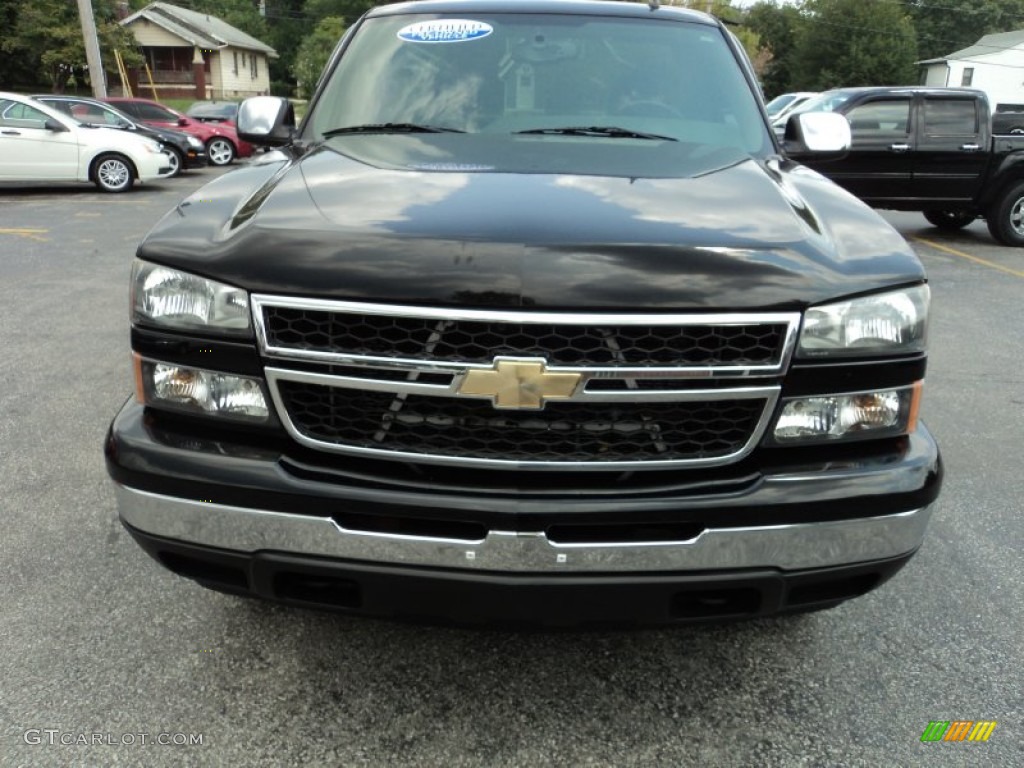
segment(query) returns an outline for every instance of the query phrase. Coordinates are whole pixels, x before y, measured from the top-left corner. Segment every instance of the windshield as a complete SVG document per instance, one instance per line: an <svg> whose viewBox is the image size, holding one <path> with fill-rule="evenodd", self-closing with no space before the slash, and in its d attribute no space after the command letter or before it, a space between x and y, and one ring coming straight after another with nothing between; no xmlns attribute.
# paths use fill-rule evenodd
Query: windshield
<svg viewBox="0 0 1024 768"><path fill-rule="evenodd" d="M787 117L795 114L809 112L822 112L835 111L849 100L854 94L848 91L841 91L837 90L822 93L809 99L792 110Z"/></svg>
<svg viewBox="0 0 1024 768"><path fill-rule="evenodd" d="M771 115L776 114L791 103L797 96L796 94L782 94L769 101L766 105L766 111Z"/></svg>
<svg viewBox="0 0 1024 768"><path fill-rule="evenodd" d="M771 144L752 91L720 28L704 24L635 18L519 13L505 14L490 13L445 20L433 14L387 16L368 19L360 26L315 105L303 131L310 140L359 134L356 128L398 126L407 134L411 126L449 132L507 135L528 131L552 141L650 140L651 136L736 149L749 154L770 152Z"/></svg>

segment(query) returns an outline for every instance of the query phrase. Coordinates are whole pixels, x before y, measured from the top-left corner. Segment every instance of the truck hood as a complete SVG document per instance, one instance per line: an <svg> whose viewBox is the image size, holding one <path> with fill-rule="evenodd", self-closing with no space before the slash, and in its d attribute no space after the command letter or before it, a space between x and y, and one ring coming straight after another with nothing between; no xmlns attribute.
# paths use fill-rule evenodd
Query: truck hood
<svg viewBox="0 0 1024 768"><path fill-rule="evenodd" d="M138 251L141 258L188 270L257 292L426 305L476 305L578 309L793 309L843 296L923 280L923 270L910 248L879 216L816 173L778 158L757 160L737 152L655 142L517 137L495 153L493 141L446 136L345 136L302 154L272 153L253 165L224 175L186 199L157 226Z"/></svg>

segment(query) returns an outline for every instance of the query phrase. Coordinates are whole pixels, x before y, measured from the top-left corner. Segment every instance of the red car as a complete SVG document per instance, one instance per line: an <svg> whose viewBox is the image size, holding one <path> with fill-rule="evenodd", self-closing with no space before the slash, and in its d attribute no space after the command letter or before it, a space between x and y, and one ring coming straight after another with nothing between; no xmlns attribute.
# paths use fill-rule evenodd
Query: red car
<svg viewBox="0 0 1024 768"><path fill-rule="evenodd" d="M187 116L155 101L141 98L110 97L104 100L142 122L150 125L181 130L198 138L205 144L208 161L213 165L220 166L229 164L237 157L250 157L255 149L251 144L240 141L233 124L204 122Z"/></svg>

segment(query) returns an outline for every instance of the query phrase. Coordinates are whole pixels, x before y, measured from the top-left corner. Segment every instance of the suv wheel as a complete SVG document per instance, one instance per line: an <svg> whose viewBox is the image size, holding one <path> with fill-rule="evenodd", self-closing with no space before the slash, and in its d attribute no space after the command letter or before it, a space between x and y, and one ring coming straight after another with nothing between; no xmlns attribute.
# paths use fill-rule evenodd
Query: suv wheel
<svg viewBox="0 0 1024 768"><path fill-rule="evenodd" d="M216 166L224 166L230 164L233 160L235 156L235 152L234 145L227 139L220 137L216 137L207 142L207 155L210 162Z"/></svg>
<svg viewBox="0 0 1024 768"><path fill-rule="evenodd" d="M1024 182L1018 182L1008 187L996 201L986 214L986 218L990 232L997 241L1004 245L1018 247L1024 247Z"/></svg>
<svg viewBox="0 0 1024 768"><path fill-rule="evenodd" d="M947 210L927 210L922 213L927 221L937 228L949 231L959 230L974 221L977 217L974 212L965 210L949 209Z"/></svg>
<svg viewBox="0 0 1024 768"><path fill-rule="evenodd" d="M112 193L128 192L134 184L134 172L130 163L125 157L115 154L107 154L99 157L94 164L92 177L94 182L101 191Z"/></svg>

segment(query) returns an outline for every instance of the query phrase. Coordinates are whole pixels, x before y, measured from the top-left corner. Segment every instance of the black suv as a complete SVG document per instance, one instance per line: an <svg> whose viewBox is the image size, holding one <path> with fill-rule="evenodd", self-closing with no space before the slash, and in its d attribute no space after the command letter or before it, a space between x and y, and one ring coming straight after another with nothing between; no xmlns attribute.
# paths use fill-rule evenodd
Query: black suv
<svg viewBox="0 0 1024 768"><path fill-rule="evenodd" d="M377 8L352 25L331 60L300 128L287 101L265 95L244 101L237 116L240 137L276 150L194 192L158 223L138 248L131 291L135 392L112 423L105 450L123 523L139 543L166 568L214 589L355 613L576 625L721 619L828 607L876 588L906 563L921 543L942 476L938 445L918 418L925 372L929 290L922 265L904 239L877 214L831 182L782 155L769 126L752 69L734 35L714 17L674 7L578 0L427 0ZM842 154L850 126L840 115L818 114L799 120L793 155Z"/></svg>

